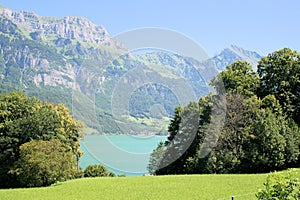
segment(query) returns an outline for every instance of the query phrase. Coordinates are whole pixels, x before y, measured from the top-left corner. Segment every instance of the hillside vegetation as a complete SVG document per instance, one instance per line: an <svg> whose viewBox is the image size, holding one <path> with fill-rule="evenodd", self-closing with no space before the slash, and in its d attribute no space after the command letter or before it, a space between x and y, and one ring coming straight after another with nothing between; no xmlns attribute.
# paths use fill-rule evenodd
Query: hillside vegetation
<svg viewBox="0 0 300 200"><path fill-rule="evenodd" d="M93 129L92 133L121 134L128 134L127 130L136 129L130 134L139 134L144 131L153 134L168 134L164 125L168 122L173 113L173 108L180 103L184 104L189 102L182 102L174 101L174 96L184 96L188 84L196 98L208 94L209 90L206 83L221 70L226 66L239 59L246 60L252 63L256 63L260 56L254 52L246 51L240 48L233 46L224 50L221 54L204 62L172 53L164 52L154 52L137 55L129 52L121 43L110 37L104 27L97 25L82 17L68 17L60 18L40 16L32 12L24 11L15 11L2 7L0 7L0 93L14 90L21 90L30 96L35 96L39 98L56 104L63 103L72 111L72 115L78 120L84 121L87 126ZM118 113L112 113L113 107L124 106L129 113L124 116ZM119 83L123 80L134 82L134 87L129 91L124 90L124 84ZM123 92L131 95L127 98L119 100L112 105L112 100ZM133 69L143 69L136 73ZM120 86L121 90L116 90ZM128 105L122 105L128 102Z"/></svg>

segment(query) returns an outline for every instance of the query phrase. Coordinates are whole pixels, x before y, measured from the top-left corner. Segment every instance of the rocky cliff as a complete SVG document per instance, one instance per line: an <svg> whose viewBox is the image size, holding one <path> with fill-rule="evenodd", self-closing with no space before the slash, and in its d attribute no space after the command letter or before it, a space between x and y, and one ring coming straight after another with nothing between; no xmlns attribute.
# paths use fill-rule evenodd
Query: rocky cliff
<svg viewBox="0 0 300 200"><path fill-rule="evenodd" d="M105 28L99 25L94 24L88 20L82 17L66 17L62 18L50 17L41 17L36 14L32 12L26 11L20 11L20 12L9 10L11 9L2 8L0 11L1 16L6 18L10 20L17 25L21 27L24 31L28 33L31 38L35 40L47 41L56 38L62 38L85 42L98 45L100 44L104 46L110 46L114 47L117 46L115 42L111 40Z"/></svg>
<svg viewBox="0 0 300 200"><path fill-rule="evenodd" d="M124 124L132 123L144 131L165 133L166 129L165 125L172 114L173 108L180 103L176 97L176 86L182 84L189 85L197 98L209 92L207 84L212 77L236 60L246 60L254 65L260 57L257 53L248 51L238 47L232 46L226 49L217 56L201 63L194 59L171 53L161 52L155 52L140 54L127 54L126 48L120 43L111 38L103 26L97 25L82 17L66 17L62 18L50 17L41 17L34 13L26 11L14 11L0 6L0 92L15 89L22 90L30 95L37 96L42 99L56 103L63 102L68 106L76 118L85 121L88 127L93 128L94 132L107 133L123 133L118 124L112 111L114 106L121 106L123 102L128 102L128 110ZM130 92L128 99L121 100L114 105L112 101L118 94L113 92L126 93L125 87L119 84L123 81L131 82L136 88ZM146 84L137 81L142 79L159 81L164 84ZM143 74L135 74L131 80L128 74L138 67ZM183 91L177 90L182 94L187 92ZM130 124L128 130L133 130ZM180 82L184 79L186 83ZM158 113L156 117L153 113Z"/></svg>

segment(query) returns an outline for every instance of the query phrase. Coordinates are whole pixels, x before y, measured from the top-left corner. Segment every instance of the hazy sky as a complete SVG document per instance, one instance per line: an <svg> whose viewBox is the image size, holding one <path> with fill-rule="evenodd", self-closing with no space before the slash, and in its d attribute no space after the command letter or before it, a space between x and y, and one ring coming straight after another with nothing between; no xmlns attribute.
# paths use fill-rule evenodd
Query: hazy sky
<svg viewBox="0 0 300 200"><path fill-rule="evenodd" d="M15 10L26 10L33 11L40 15L47 16L84 16L93 22L104 26L112 36L124 31L136 28L147 27L156 27L165 28L177 31L189 37L194 40L199 44L212 56L218 53L223 49L232 44L242 47L249 50L254 50L263 55L285 47L289 47L296 50L300 51L300 0L200 0L183 0L179 1L173 0L153 0L149 1L143 0L135 1L109 0L105 1L91 0L0 0L0 4L8 8Z"/></svg>

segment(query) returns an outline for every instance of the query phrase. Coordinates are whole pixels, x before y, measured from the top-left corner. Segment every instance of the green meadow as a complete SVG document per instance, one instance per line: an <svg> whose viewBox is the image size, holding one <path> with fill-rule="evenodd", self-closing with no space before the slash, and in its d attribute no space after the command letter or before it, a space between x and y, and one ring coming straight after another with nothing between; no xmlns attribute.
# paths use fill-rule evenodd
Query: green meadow
<svg viewBox="0 0 300 200"><path fill-rule="evenodd" d="M68 199L72 200L79 199L138 199L193 199L210 200L214 199L225 200L230 200L232 196L235 196L235 200L244 199L250 200L255 199L255 194L259 188L262 188L267 175L265 174L252 174L254 175L243 174L237 175L228 174L224 175L188 175L166 176L123 177L116 178L112 177L94 178L89 178L77 179L53 185L49 187L39 188L17 189L4 189L0 190L0 200L13 199L31 200L34 199Z"/></svg>

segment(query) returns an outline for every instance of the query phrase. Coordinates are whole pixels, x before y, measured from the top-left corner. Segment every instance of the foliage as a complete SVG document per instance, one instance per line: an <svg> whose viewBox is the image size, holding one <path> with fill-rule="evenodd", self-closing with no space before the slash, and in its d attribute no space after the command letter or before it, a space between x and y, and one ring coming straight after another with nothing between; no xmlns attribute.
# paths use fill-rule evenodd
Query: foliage
<svg viewBox="0 0 300 200"><path fill-rule="evenodd" d="M25 143L20 146L20 154L19 158L15 164L14 168L9 173L15 174L20 183L20 186L25 187L35 187L48 186L58 181L62 181L74 178L77 170L76 167L76 163L72 153L66 146L57 140L44 141L40 140L37 140Z"/></svg>
<svg viewBox="0 0 300 200"><path fill-rule="evenodd" d="M256 92L259 86L260 80L257 74L253 71L252 67L248 62L244 61L237 61L232 64L226 67L226 70L223 71L218 74L218 76L213 79L211 83L216 89L218 91L222 90L223 86L227 92L232 92L241 94L248 97L253 95L257 93Z"/></svg>
<svg viewBox="0 0 300 200"><path fill-rule="evenodd" d="M107 177L107 176L111 177L115 177L116 175L112 172L108 171L106 167L102 165L98 164L100 165L89 165L84 171L84 177Z"/></svg>
<svg viewBox="0 0 300 200"><path fill-rule="evenodd" d="M160 166L161 161L164 156L164 149L165 151L164 143L162 142L160 142L155 150L154 149L150 156L149 165L148 163L147 170L152 174L153 174L157 171L159 166Z"/></svg>
<svg viewBox="0 0 300 200"><path fill-rule="evenodd" d="M183 108L180 106L179 106L175 108L173 119L171 119L170 124L168 127L169 136L168 137L168 142L167 140L166 144L169 144L171 140L172 141L179 131L181 121L182 111Z"/></svg>
<svg viewBox="0 0 300 200"><path fill-rule="evenodd" d="M225 121L218 137L218 139L212 150L211 154L206 158L202 158L197 160L198 164L195 166L197 171L201 173L237 173L241 164L241 160L245 153L243 148L243 144L247 141L249 137L247 133L246 128L249 124L250 119L247 113L247 105L243 95L235 93L228 93L226 97L227 101L227 109ZM207 132L204 127L200 127L201 132ZM198 156L196 157L194 156L196 160Z"/></svg>
<svg viewBox="0 0 300 200"><path fill-rule="evenodd" d="M160 113L156 114L157 115L151 113L151 106L155 105L156 104L161 104L163 108L164 108L166 113L161 113L163 114L169 116L173 115L173 109L177 104L178 106L178 101L175 96L170 89L164 87L156 84L148 84L138 89L132 94L130 98L129 109L130 115L139 118L143 118L147 117L148 118L153 117L159 119L160 115L159 116Z"/></svg>
<svg viewBox="0 0 300 200"><path fill-rule="evenodd" d="M284 49L273 53L259 62L259 76L253 71L247 62L238 61L230 65L211 82L218 92L222 92L222 86L226 89L226 112L225 120L222 125L214 122L213 126L222 126L219 130L210 125L214 106L221 109L222 105L215 104L218 95L211 94L201 98L199 102L197 114L193 114L195 123L187 123L187 129L182 127L183 112L194 113L193 103L183 108L176 108L174 116L169 125L169 137L164 146L156 149L151 156L151 169L156 169L156 174L214 173L258 173L284 169L299 166L300 144L300 136L298 120L299 94L300 73L298 69L299 65L299 55L294 51ZM157 166L152 166L158 161L156 153L158 149L163 150L160 162ZM209 153L206 157L201 156L204 147L208 141ZM189 135L188 139L193 137L189 147L183 147L187 139L180 135ZM177 159L170 159L181 152L183 154ZM197 133L195 137L188 133Z"/></svg>
<svg viewBox="0 0 300 200"><path fill-rule="evenodd" d="M53 139L57 139L67 147L72 153L78 161L82 153L79 149L79 140L82 135L81 130L82 124L74 120L65 106L61 104L56 106L49 103L40 101L35 98L30 98L20 92L13 92L0 95L0 147L1 151L0 160L1 164L0 169L0 174L1 180L0 187L9 187L18 186L18 182L16 178L7 173L13 167L15 162L19 159L20 153L19 147L23 144L35 140L40 140L49 141Z"/></svg>
<svg viewBox="0 0 300 200"><path fill-rule="evenodd" d="M290 158L286 157L286 143L292 138L285 138L285 130L289 130L288 124L282 116L274 114L268 109L261 109L257 115L250 128L249 133L251 137L245 145L245 149L249 149L244 157L244 162L243 168L250 172L266 172L281 169L286 165L288 165L288 161ZM297 150L297 155L299 152Z"/></svg>
<svg viewBox="0 0 300 200"><path fill-rule="evenodd" d="M264 189L259 191L256 195L257 198L261 200L262 199L266 199L283 200L281 199L290 200L295 200L300 199L300 183L299 178L295 175L297 172L293 170L287 170L289 171L271 173L267 178L266 182L264 184Z"/></svg>
<svg viewBox="0 0 300 200"><path fill-rule="evenodd" d="M68 108L72 108L72 90L67 88L59 87L48 86L44 86L42 87L33 87L25 89L23 92L30 97L35 97L42 101L45 101L50 102L57 105L58 104L62 104L62 103Z"/></svg>
<svg viewBox="0 0 300 200"><path fill-rule="evenodd" d="M156 174L167 174L171 173L178 174L186 173L185 169L182 165L186 159L195 154L196 147L198 143L199 136L197 131L199 114L199 107L197 103L192 102L181 110L179 106L175 111L175 115L168 128L170 133L168 139L165 144L166 148L163 153L163 157L161 159L157 168Z"/></svg>
<svg viewBox="0 0 300 200"><path fill-rule="evenodd" d="M300 54L296 51L294 51L288 48L285 48L269 54L267 57L263 57L259 62L258 67L258 73L260 77L261 81L260 90L260 96L263 97L272 94L278 99L282 107L284 112L289 116L291 116L298 125L300 125L300 87Z"/></svg>

